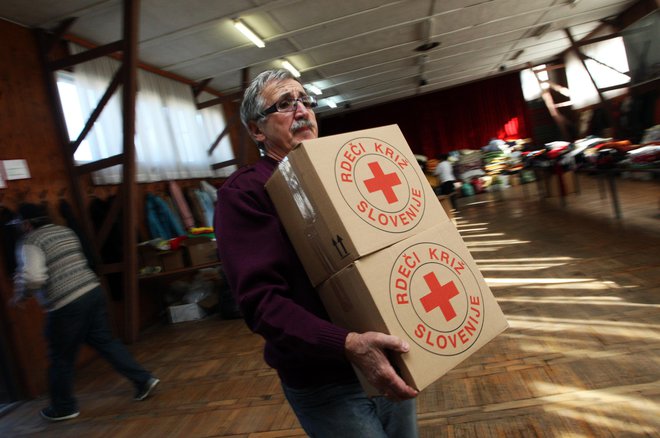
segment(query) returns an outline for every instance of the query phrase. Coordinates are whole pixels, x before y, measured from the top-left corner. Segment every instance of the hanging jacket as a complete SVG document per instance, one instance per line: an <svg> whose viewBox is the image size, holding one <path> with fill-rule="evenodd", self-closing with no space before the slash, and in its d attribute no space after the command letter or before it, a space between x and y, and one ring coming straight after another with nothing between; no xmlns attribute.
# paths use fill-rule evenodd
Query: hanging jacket
<svg viewBox="0 0 660 438"><path fill-rule="evenodd" d="M162 238L168 240L186 234L185 231L165 201L161 198L151 193L147 193L145 203L147 223L152 238Z"/></svg>

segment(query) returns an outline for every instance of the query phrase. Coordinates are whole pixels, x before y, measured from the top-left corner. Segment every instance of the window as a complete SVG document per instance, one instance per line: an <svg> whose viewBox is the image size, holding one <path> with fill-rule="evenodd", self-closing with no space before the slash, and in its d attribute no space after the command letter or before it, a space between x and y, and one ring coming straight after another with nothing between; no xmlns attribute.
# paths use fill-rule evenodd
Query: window
<svg viewBox="0 0 660 438"><path fill-rule="evenodd" d="M83 127L85 122L80 107L78 93L74 81L73 75L65 71L59 71L57 82L60 98L65 116L70 140L76 140ZM74 160L81 162L89 162L93 160L88 140L84 139L74 154Z"/></svg>
<svg viewBox="0 0 660 438"><path fill-rule="evenodd" d="M522 70L520 74L520 79L524 97L526 101L531 101L540 98L542 90L549 88L549 76L545 64L541 64L529 69Z"/></svg>
<svg viewBox="0 0 660 438"><path fill-rule="evenodd" d="M580 60L574 51L570 51L566 57L566 71L573 109L579 109L591 105L599 103L600 99L598 93L589 76L590 73L599 89L619 85L624 85L630 82L630 78L627 74L629 70L625 49L622 38L618 37L581 47L581 52L586 56L585 63L588 69L589 73L585 70ZM615 90L604 92L604 98L609 99L625 92L625 87Z"/></svg>
<svg viewBox="0 0 660 438"><path fill-rule="evenodd" d="M137 180L141 182L164 180L226 176L236 168L228 167L213 172L210 165L234 158L229 138L225 136L209 157L207 150L226 125L220 105L197 111L190 86L143 70L138 70L138 91L136 101L136 135L135 139ZM75 140L106 90L120 64L114 59L102 58L77 65L74 72L58 72L58 86L70 139ZM121 86L113 95L91 130L74 155L76 162L89 162L113 156L122 152ZM94 172L94 181L99 184L120 183L122 176L121 165ZM72 53L78 53L85 50L72 43Z"/></svg>
<svg viewBox="0 0 660 438"><path fill-rule="evenodd" d="M565 59L568 86L572 107L578 109L601 102L598 93L589 76L589 72L600 89L620 85L624 85L630 82L626 52L622 39L618 37L581 47L581 52L586 56L585 63L590 72L585 70L580 60L574 51L569 51ZM540 98L542 90L547 89L551 86L545 64L521 71L520 78L525 100L529 101ZM609 99L625 92L625 88L604 92L605 98ZM539 76L537 81L534 71Z"/></svg>

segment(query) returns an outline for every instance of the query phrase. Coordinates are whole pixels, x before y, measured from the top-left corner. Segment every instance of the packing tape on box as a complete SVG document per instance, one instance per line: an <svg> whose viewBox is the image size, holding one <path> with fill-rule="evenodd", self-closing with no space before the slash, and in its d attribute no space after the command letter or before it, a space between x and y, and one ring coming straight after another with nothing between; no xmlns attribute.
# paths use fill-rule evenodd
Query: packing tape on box
<svg viewBox="0 0 660 438"><path fill-rule="evenodd" d="M348 313L354 310L355 307L351 300L349 296L341 285L337 282L332 280L327 283L334 294L341 309L344 313Z"/></svg>
<svg viewBox="0 0 660 438"><path fill-rule="evenodd" d="M333 267L331 262L327 255L323 252L320 238L315 224L318 219L318 215L312 202L303 189L299 179L292 166L289 160L285 157L279 164L280 171L292 195L292 197L305 223L305 234L311 243L314 251L319 257L326 269L332 271Z"/></svg>

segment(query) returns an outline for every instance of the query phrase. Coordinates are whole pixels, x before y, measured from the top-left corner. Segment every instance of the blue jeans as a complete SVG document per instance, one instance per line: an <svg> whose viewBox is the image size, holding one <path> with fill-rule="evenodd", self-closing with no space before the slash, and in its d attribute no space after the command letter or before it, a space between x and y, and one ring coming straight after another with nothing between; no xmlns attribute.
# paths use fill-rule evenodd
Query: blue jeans
<svg viewBox="0 0 660 438"><path fill-rule="evenodd" d="M286 397L306 433L311 437L318 438L326 437L333 438L413 438L418 437L415 399L398 402L391 401L383 397L368 398L359 383L338 385L329 385L305 389L295 389L282 385Z"/></svg>
<svg viewBox="0 0 660 438"><path fill-rule="evenodd" d="M109 326L105 298L101 288L97 287L74 301L57 310L48 312L45 330L50 363L48 371L49 389L52 407L59 413L69 413L78 409L77 402L73 394L75 363L81 344L87 343L112 365L114 369L131 381L137 387L144 384L152 375L138 364L123 344L113 336Z"/></svg>

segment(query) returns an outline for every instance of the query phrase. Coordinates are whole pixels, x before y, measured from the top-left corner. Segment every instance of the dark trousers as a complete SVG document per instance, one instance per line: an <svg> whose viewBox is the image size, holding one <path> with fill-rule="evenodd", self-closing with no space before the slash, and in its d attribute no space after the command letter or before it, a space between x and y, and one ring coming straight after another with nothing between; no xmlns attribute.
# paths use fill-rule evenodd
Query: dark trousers
<svg viewBox="0 0 660 438"><path fill-rule="evenodd" d="M61 413L67 413L78 409L76 400L73 394L75 364L77 355L82 344L87 343L112 365L114 369L132 382L136 387L144 383L151 377L150 373L137 363L131 354L119 340L114 338L109 326L105 298L101 288L97 287L76 300L59 309L48 313L45 331L45 335L48 345L48 352L50 363L48 372L49 388L52 407Z"/></svg>
<svg viewBox="0 0 660 438"><path fill-rule="evenodd" d="M435 191L437 195L448 195L453 208L457 211L457 203L455 197L455 181L447 181L441 184Z"/></svg>

